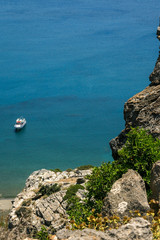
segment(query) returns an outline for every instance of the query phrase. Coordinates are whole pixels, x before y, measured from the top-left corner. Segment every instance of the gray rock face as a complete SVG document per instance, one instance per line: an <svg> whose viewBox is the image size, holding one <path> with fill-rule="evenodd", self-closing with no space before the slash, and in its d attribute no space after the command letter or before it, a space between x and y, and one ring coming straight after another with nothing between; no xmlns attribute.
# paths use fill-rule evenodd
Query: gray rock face
<svg viewBox="0 0 160 240"><path fill-rule="evenodd" d="M125 103L124 108L125 129L115 138L110 141L110 144L112 151L113 158L116 159L118 158L118 150L121 149L124 144L126 140L126 134L130 129L131 126L134 127L140 126L141 127L148 130L154 136L160 138L160 57L159 57L153 72L150 76L150 78L151 84L141 92L137 94L131 98Z"/></svg>
<svg viewBox="0 0 160 240"><path fill-rule="evenodd" d="M152 240L153 238L152 233L150 229L150 223L142 218L134 218L127 224L122 226L117 229L110 230L105 232L98 231L91 229L78 230L72 231L73 230L68 230L64 228L60 230L54 235L50 239L57 240L136 240L134 239L141 240ZM11 240L9 239L16 240L33 240L35 239L27 238L20 238L15 236L16 232L13 234L12 232L6 239L6 236L0 240L7 240L5 239Z"/></svg>
<svg viewBox="0 0 160 240"><path fill-rule="evenodd" d="M124 107L124 111L125 129L115 138L110 141L110 146L112 150L112 155L114 159L118 159L118 150L122 148L126 141L126 134L130 131L130 127L136 127L138 126L148 130L154 136L160 138L160 56L159 54L155 67L153 71L149 77L151 84L141 92L132 97L125 103ZM157 37L160 41L160 27L158 27L157 32Z"/></svg>
<svg viewBox="0 0 160 240"><path fill-rule="evenodd" d="M157 37L159 41L160 39L160 26L158 26L157 31Z"/></svg>
<svg viewBox="0 0 160 240"><path fill-rule="evenodd" d="M152 198L160 202L160 161L158 161L153 165L151 173L151 181L150 185L152 192Z"/></svg>
<svg viewBox="0 0 160 240"><path fill-rule="evenodd" d="M76 169L70 172L65 171L56 173L48 170L42 169L43 170L33 172L26 181L26 185L23 191L18 195L14 201L12 209L9 215L9 226L10 230L8 239L24 239L28 234L32 235L35 231L39 231L42 225L46 225L51 229L55 231L59 230L65 227L68 222L68 216L66 212L67 203L63 199L66 193L68 187L71 185L77 184L77 180L81 178L81 182L85 183L85 176L91 173L91 170L82 170L80 171ZM56 183L61 187L60 191L54 193L48 196L39 195L38 191L40 187L45 186L51 186ZM78 193L80 196L84 196L83 190Z"/></svg>
<svg viewBox="0 0 160 240"><path fill-rule="evenodd" d="M138 173L132 170L128 170L128 172L122 176L122 178L118 180L113 184L112 188L104 200L104 203L102 211L103 216L111 215L118 215L121 217L126 216L130 216L130 211L138 210L142 213L146 213L150 208L148 203L147 198L144 181Z"/></svg>
<svg viewBox="0 0 160 240"><path fill-rule="evenodd" d="M85 229L81 231L79 230L74 231L63 229L57 232L56 235L58 239L59 240L136 240L134 239L141 240L151 240L153 239L152 234L150 228L150 223L142 218L134 218L128 224L124 225L117 229L111 230L106 232L102 232L91 229Z"/></svg>
<svg viewBox="0 0 160 240"><path fill-rule="evenodd" d="M156 63L155 67L149 78L151 82L151 86L153 85L157 85L160 84L160 56L159 56Z"/></svg>

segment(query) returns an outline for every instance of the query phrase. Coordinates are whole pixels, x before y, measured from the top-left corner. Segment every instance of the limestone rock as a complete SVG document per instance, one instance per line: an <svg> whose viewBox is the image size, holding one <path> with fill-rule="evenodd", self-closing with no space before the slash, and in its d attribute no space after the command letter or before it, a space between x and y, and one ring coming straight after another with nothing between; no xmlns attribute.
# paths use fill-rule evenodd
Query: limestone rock
<svg viewBox="0 0 160 240"><path fill-rule="evenodd" d="M141 127L148 130L154 136L160 138L160 58L159 56L155 67L154 70L150 76L150 80L151 82L150 86L147 87L141 92L132 97L125 103L124 108L125 129L120 133L118 137L115 138L110 141L110 144L112 151L113 158L116 159L118 158L118 150L121 149L124 144L126 140L126 134L130 129L131 126L134 127L140 126Z"/></svg>
<svg viewBox="0 0 160 240"><path fill-rule="evenodd" d="M13 204L12 210L9 216L9 223L10 229L5 232L0 231L0 239L5 240L17 240L32 239L32 237L37 231L41 230L41 226L45 225L51 235L53 240L118 240L130 240L134 239L145 240L143 239L152 240L152 234L149 227L149 223L145 220L141 218L132 219L129 223L119 228L104 232L88 229L72 231L66 229L66 225L68 222L66 211L66 203L63 199L68 187L72 184L76 184L78 179L83 179L87 175L91 173L91 171L82 171L76 170L69 173L65 172L55 174L54 172L43 169L35 172L26 180L26 186L22 192L18 195ZM144 183L137 173L131 170L120 180L121 184L131 198L135 195L135 189L143 195L143 191L145 192ZM51 185L56 183L61 185L61 190L48 196L42 196L36 195L39 188L39 182L41 186ZM82 200L85 196L85 189L79 189L77 194ZM123 197L122 201L128 201L125 197L124 191L122 191ZM115 195L115 188L113 188L111 193ZM142 199L144 206L145 204L145 195ZM138 206L136 200L135 203L136 207ZM129 179L127 183L125 180Z"/></svg>
<svg viewBox="0 0 160 240"><path fill-rule="evenodd" d="M65 227L68 222L68 216L66 210L67 204L63 199L66 193L68 187L71 185L77 184L77 180L81 178L81 182L85 183L85 176L91 173L91 170L80 170L82 171L76 169L70 172L65 171L57 173L44 169L37 171L33 172L26 181L26 185L23 191L19 194L17 196L13 203L11 211L9 215L9 226L10 230L9 235L9 239L23 239L29 235L32 236L35 232L40 230L42 225L46 225L50 229L51 232L60 230ZM38 193L38 190L43 186L53 186L56 182L60 187L60 191L53 193L48 196L44 196ZM83 196L84 192L82 191L78 191L79 196ZM17 236L17 238L14 237Z"/></svg>
<svg viewBox="0 0 160 240"><path fill-rule="evenodd" d="M142 213L143 213L147 212L150 208L148 203L147 198L144 181L143 180L139 174L133 170L127 170L129 171L125 174L118 180L113 184L112 188L104 200L104 203L102 211L103 216L110 215L118 215L121 217L130 215L130 211L138 210Z"/></svg>
<svg viewBox="0 0 160 240"><path fill-rule="evenodd" d="M76 230L75 231L63 229L62 230L57 232L56 235L58 239L59 240L100 240L102 239L107 240L105 239L111 240L111 238L106 238L106 234L100 231L97 231L92 229Z"/></svg>
<svg viewBox="0 0 160 240"><path fill-rule="evenodd" d="M152 168L151 175L151 181L150 185L152 192L152 198L160 202L160 161L158 161L155 163L154 164Z"/></svg>
<svg viewBox="0 0 160 240"><path fill-rule="evenodd" d="M118 229L116 230L112 230L110 231L110 235L114 236L115 234L115 240L121 240L119 239L128 240L136 239L143 240L152 240L153 238L152 231L151 233L150 227L150 223L142 218L134 218L132 219L131 219L130 223L127 224L122 226ZM114 240L114 237L113 238Z"/></svg>
<svg viewBox="0 0 160 240"><path fill-rule="evenodd" d="M91 229L87 229L81 230L83 231L77 230L73 231L64 229L61 230L56 233L58 240L136 240L134 239L141 240L151 240L153 239L152 234L150 228L150 223L142 218L134 218L127 224L120 227L121 228L111 230L104 232L98 231Z"/></svg>

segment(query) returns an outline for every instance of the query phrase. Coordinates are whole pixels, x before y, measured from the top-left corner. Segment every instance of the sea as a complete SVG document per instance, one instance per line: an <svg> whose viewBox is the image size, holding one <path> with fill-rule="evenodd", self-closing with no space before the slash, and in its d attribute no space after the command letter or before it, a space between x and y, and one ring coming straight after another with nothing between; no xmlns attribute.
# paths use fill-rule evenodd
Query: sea
<svg viewBox="0 0 160 240"><path fill-rule="evenodd" d="M15 197L24 187L26 178L34 171L44 168L49 169L58 168L62 170L90 164L98 167L103 162L113 161L112 155L109 145L109 141L118 135L124 127L123 112L124 103L132 96L149 85L149 76L155 65L159 49L159 44L156 38L156 30L159 24L160 6L160 0L149 0L145 1L137 0L26 0L0 0L0 196L4 198ZM19 116L25 117L27 121L26 127L20 132L14 132L14 123Z"/></svg>

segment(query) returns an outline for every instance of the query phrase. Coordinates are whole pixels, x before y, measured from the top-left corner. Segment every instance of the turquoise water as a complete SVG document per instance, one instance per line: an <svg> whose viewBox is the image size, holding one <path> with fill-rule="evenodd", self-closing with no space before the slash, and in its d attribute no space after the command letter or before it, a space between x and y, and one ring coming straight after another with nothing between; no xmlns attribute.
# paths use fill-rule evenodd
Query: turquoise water
<svg viewBox="0 0 160 240"><path fill-rule="evenodd" d="M23 188L25 180L30 173L41 168L53 169L58 168L65 169L87 164L99 165L104 161L112 161L111 153L108 142L124 128L123 113L123 105L127 99L143 89L149 84L148 77L154 67L158 54L158 42L155 34L158 23L160 4L159 0L146 1L134 0L111 1L97 0L74 0L46 1L42 0L36 1L1 0L0 5L0 104L0 174L1 178L0 187L0 194L5 197L14 196ZM13 127L16 118L22 115L27 118L27 126L21 132L15 133Z"/></svg>

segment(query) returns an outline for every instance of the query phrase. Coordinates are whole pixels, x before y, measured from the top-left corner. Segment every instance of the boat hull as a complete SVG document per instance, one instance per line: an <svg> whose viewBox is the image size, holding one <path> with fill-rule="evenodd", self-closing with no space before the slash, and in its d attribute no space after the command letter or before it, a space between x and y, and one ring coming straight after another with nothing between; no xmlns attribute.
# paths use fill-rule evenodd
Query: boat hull
<svg viewBox="0 0 160 240"><path fill-rule="evenodd" d="M19 131L23 129L26 125L26 121L22 124L16 124L14 125L15 131Z"/></svg>

